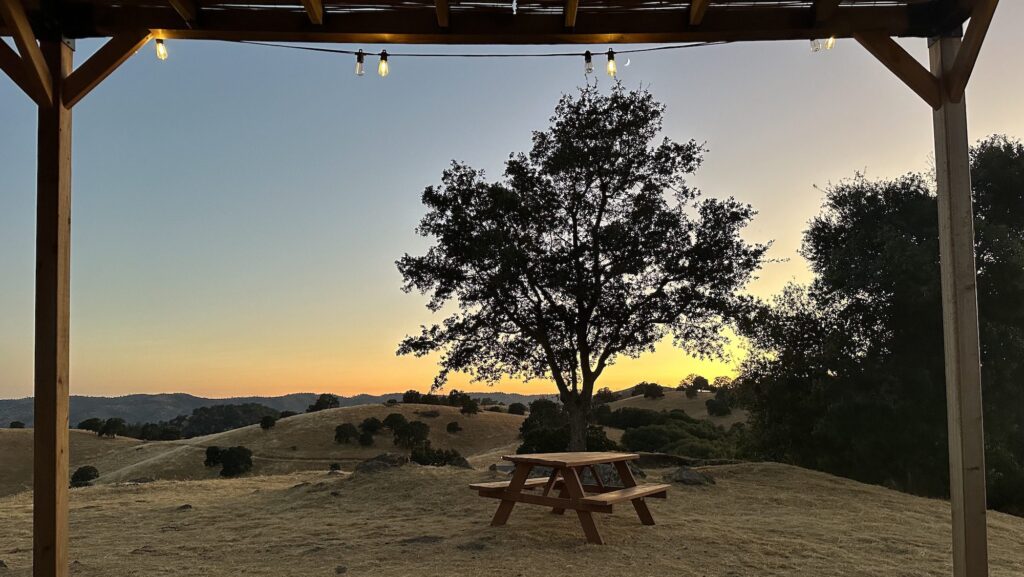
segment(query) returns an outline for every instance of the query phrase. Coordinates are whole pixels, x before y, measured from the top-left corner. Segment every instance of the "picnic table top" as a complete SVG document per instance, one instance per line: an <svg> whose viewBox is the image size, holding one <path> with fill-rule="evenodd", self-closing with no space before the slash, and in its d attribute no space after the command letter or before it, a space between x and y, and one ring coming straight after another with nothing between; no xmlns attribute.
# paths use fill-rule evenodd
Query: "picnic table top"
<svg viewBox="0 0 1024 577"><path fill-rule="evenodd" d="M635 460L639 458L638 454L632 453L610 452L562 452L557 453L521 454L503 456L503 459L516 463L525 463L536 465L554 467L576 467L621 461Z"/></svg>

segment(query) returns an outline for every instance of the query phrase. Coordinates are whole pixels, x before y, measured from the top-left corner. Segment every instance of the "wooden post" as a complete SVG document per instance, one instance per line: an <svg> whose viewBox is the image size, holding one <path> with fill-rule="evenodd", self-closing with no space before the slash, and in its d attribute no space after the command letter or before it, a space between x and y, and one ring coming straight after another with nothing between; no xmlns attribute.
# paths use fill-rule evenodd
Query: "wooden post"
<svg viewBox="0 0 1024 577"><path fill-rule="evenodd" d="M53 98L50 104L38 106L37 210L35 356L33 537L34 535L33 577L67 577L69 572L68 553L69 425L68 421L70 246L71 176L71 111L64 106L61 92L63 78L70 74L72 67L72 49L59 39L43 39L41 48L52 79Z"/></svg>
<svg viewBox="0 0 1024 577"><path fill-rule="evenodd" d="M942 105L934 113L936 172L938 196L939 227L949 448L954 577L984 577L988 576L986 521L986 493L979 333L968 133L965 101L952 102L945 88L942 93ZM930 40L931 71L944 83L955 61L961 41L959 37L944 37Z"/></svg>

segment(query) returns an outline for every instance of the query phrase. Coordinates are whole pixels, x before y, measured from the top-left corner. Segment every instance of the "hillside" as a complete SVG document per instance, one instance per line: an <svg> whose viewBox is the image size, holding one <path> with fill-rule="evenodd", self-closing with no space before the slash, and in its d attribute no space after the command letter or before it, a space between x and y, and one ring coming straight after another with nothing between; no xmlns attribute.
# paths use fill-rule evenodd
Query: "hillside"
<svg viewBox="0 0 1024 577"><path fill-rule="evenodd" d="M505 571L523 577L548 576L555 567L580 575L694 576L877 577L947 577L950 573L949 503L924 499L792 467L770 464L754 464L704 469L715 476L718 484L708 487L672 486L668 499L651 501L657 526L642 527L628 505L597 519L609 544L602 546L585 545L575 515L553 516L540 507L517 505L507 527L487 526L497 504L466 489L467 483L496 477L491 472L411 466L380 473L333 477L320 472L230 480L170 481L131 486L101 486L71 491L71 557L74 577L116 577L140 575L225 577L239 575L277 577L281 575L405 577L416 575L473 576ZM32 549L30 495L0 498L0 557L8 566L4 576L28 577ZM1024 519L993 513L989 514L991 577L1015 577L1024 574Z"/></svg>
<svg viewBox="0 0 1024 577"><path fill-rule="evenodd" d="M746 422L748 416L747 411L740 409L733 410L732 414L722 417L716 417L708 415L705 404L707 400L713 397L713 393L700 392L696 398L688 399L683 391L665 390L663 398L651 399L640 396L631 396L608 404L613 410L624 407L630 407L661 411L670 411L676 409L681 409L693 418L708 420L715 424L728 428L738 422ZM632 390L626 390L622 394L629 395Z"/></svg>
<svg viewBox="0 0 1024 577"><path fill-rule="evenodd" d="M178 416L190 414L196 408L216 405L258 403L280 411L304 412L309 405L313 403L318 395L313 393L298 393L273 397L204 398L182 393L165 394L138 394L119 397L105 397L71 396L70 401L70 423L74 425L88 418L122 418L129 423L166 421ZM33 398L0 399L0 427L5 427L12 421L21 421L31 426L33 422ZM381 403L391 399L401 399L401 392L379 395L361 394L349 397L337 396L342 407ZM483 398L488 397L496 401L508 404L515 402L528 403L544 395L526 395L496 391L470 392L473 397Z"/></svg>

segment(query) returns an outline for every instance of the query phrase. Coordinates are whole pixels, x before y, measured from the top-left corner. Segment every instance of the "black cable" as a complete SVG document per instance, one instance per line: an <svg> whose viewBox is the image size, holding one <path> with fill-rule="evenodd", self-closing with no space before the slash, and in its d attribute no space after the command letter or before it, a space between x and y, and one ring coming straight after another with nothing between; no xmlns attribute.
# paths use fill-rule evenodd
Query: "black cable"
<svg viewBox="0 0 1024 577"><path fill-rule="evenodd" d="M532 58L555 57L583 57L585 52L522 53L395 53L388 51L388 57L463 58ZM354 50L327 48L244 40L231 42L267 47L350 55L357 55L360 51ZM615 54L630 54L659 51L686 49L725 44L731 41L716 41L714 42L703 42L669 45L634 49L616 50ZM591 52L599 57L604 52ZM363 54L375 54L369 52Z"/></svg>

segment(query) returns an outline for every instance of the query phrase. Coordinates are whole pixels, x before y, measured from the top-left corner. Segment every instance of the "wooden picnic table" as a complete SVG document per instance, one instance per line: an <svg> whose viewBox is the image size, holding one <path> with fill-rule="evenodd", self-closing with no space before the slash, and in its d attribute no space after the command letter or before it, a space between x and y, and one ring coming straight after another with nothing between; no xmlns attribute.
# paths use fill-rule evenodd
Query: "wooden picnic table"
<svg viewBox="0 0 1024 577"><path fill-rule="evenodd" d="M562 514L568 509L575 510L582 526L588 542L598 544L604 543L592 513L611 513L614 504L630 500L643 525L655 525L654 519L645 501L646 497L666 498L669 484L637 484L627 462L640 458L638 454L613 452L567 452L557 453L509 455L502 458L516 464L511 481L471 484L470 488L478 491L480 496L501 499L500 503L491 523L492 527L506 524L516 502L551 507L554 514ZM597 469L600 464L609 464L615 467L623 486L605 485ZM547 467L553 469L548 477L529 478L534 467ZM593 483L582 483L583 472L588 469L592 472ZM552 491L557 491L557 496L552 496Z"/></svg>

